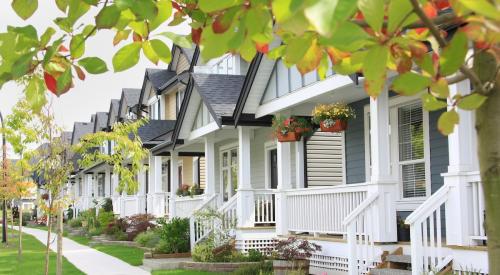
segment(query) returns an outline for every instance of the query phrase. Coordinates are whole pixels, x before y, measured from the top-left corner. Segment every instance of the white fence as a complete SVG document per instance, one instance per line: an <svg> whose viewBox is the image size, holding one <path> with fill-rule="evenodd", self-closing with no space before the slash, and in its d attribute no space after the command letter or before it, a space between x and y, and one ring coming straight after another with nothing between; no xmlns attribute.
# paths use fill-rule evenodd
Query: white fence
<svg viewBox="0 0 500 275"><path fill-rule="evenodd" d="M254 225L275 225L276 221L275 202L275 194L273 190L256 190L254 193L254 202L255 216Z"/></svg>
<svg viewBox="0 0 500 275"><path fill-rule="evenodd" d="M175 215L178 217L185 218L189 218L194 212L197 207L201 204L202 204L205 199L205 195L196 195L198 196L188 197L176 197L175 200Z"/></svg>

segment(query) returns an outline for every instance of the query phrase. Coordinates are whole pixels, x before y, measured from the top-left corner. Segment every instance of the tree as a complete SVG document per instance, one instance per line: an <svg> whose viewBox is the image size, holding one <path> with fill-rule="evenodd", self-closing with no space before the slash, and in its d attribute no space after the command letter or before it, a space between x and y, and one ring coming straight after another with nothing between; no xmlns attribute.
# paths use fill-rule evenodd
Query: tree
<svg viewBox="0 0 500 275"><path fill-rule="evenodd" d="M101 29L113 29L116 35L112 43L130 41L113 56L114 71L122 71L136 64L141 52L155 64L159 61L170 62L170 52L158 37L166 37L183 46L191 41L200 46L202 58L209 59L229 52L238 53L248 62L259 52L273 59L281 58L287 66L295 65L303 74L317 69L323 78L330 60L337 74L364 74L366 93L375 98L382 90L390 74L395 76L390 89L402 95L421 95L424 108L431 111L448 108L439 118L438 128L445 135L451 133L459 120L457 109L476 111L476 126L478 137L480 170L484 188L490 269L491 274L500 273L500 264L496 259L500 258L500 209L494 205L500 194L500 101L499 46L500 4L498 0L247 0L169 0L117 1L68 0L55 2L66 16L57 18L54 22L63 34L53 42L50 38L57 32L51 27L39 38L32 26L17 28L12 27L0 35L0 41L22 41L11 47L9 42L0 46L0 55L4 58L0 70L0 83L22 78L26 79L26 93L33 108L40 106L45 88L59 95L70 90L73 70L81 80L85 75L80 66L90 73L98 73L107 70L104 62L94 57L83 57L85 41ZM184 37L167 32L154 33L173 11L173 19L168 25L175 25L187 21L192 28L190 36ZM21 18L29 18L36 10L36 0L14 0L12 6ZM450 96L449 85L469 78L474 87L473 93ZM95 19L83 28L74 27L81 16L91 11L97 12Z"/></svg>
<svg viewBox="0 0 500 275"><path fill-rule="evenodd" d="M34 183L30 181L16 181L14 185L14 197L20 201L21 203L23 198L29 197L33 195L33 191L36 187ZM18 207L20 207L19 214L19 220L18 224L19 228L18 247L18 256L21 257L22 255L22 237L23 219L22 204Z"/></svg>
<svg viewBox="0 0 500 275"><path fill-rule="evenodd" d="M143 147L142 142L138 134L138 129L146 123L146 120L142 119L141 120L118 123L114 124L111 132L98 132L85 135L81 140L74 148L75 152L83 155L79 163L84 167L89 167L97 163L103 162L113 167L113 174L117 175L120 179L117 192L125 191L129 194L135 194L138 190L139 184L135 176L145 169L143 162L148 157L148 150ZM112 153L107 154L95 149L109 142L112 142L113 146Z"/></svg>

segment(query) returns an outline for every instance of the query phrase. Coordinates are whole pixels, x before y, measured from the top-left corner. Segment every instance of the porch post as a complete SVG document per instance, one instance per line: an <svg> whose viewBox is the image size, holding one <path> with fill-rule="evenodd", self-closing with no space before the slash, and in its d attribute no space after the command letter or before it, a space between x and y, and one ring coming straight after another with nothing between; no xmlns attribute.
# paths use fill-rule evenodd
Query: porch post
<svg viewBox="0 0 500 275"><path fill-rule="evenodd" d="M176 193L179 186L177 185L179 184L178 179L178 152L176 151L171 151L170 154L170 181L171 185L170 190L171 190L170 194L169 207L169 219L173 218L176 214L175 207Z"/></svg>
<svg viewBox="0 0 500 275"><path fill-rule="evenodd" d="M213 135L209 135L204 138L205 152L205 194L208 196L215 194L215 144Z"/></svg>
<svg viewBox="0 0 500 275"><path fill-rule="evenodd" d="M377 192L379 196L378 198L377 217L373 220L375 221L374 228L376 228L374 235L374 241L379 242L397 242L396 219L396 211L395 202L397 194L397 182L391 175L391 161L390 157L391 153L389 135L390 135L389 114L389 92L385 88L376 99L370 97L370 118L371 166L371 182L374 186L373 192Z"/></svg>
<svg viewBox="0 0 500 275"><path fill-rule="evenodd" d="M443 174L444 179L444 183L450 186L448 201L446 203L446 240L448 245L462 245L467 246L472 244L470 227L473 223L470 213L472 209L470 195L472 192L471 187L472 177L477 176L472 173L479 171L478 164L476 135L474 117L474 112L457 109L461 120L454 130L448 137L449 159L448 173ZM470 84L468 80L450 86L450 98L458 93L465 95L470 93Z"/></svg>
<svg viewBox="0 0 500 275"><path fill-rule="evenodd" d="M302 138L302 139L296 142L295 141L295 146L296 152L295 150L296 166L296 184L295 188L305 188L305 183L304 179L305 173L304 169L305 167L304 146L305 138Z"/></svg>
<svg viewBox="0 0 500 275"><path fill-rule="evenodd" d="M238 150L239 148L238 156L239 158L238 163L239 167L238 172L238 184L237 211L237 227L254 227L254 196L251 184L251 140L252 130L247 127L238 126L238 137L239 143Z"/></svg>
<svg viewBox="0 0 500 275"><path fill-rule="evenodd" d="M278 182L277 189L278 191L275 196L276 198L276 234L284 236L288 235L287 212L286 213L287 205L287 199L286 195L284 191L288 190L292 188L291 179L291 144L288 142L277 142L277 170Z"/></svg>
<svg viewBox="0 0 500 275"><path fill-rule="evenodd" d="M110 167L106 167L105 172L105 176L104 193L104 197L109 198L107 197L111 197L110 191L111 189L111 174Z"/></svg>

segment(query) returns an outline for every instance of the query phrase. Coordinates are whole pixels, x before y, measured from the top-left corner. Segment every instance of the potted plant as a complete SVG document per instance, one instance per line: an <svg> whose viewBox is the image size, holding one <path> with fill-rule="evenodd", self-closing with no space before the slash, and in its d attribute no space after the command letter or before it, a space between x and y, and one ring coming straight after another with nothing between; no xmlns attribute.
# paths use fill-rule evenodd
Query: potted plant
<svg viewBox="0 0 500 275"><path fill-rule="evenodd" d="M290 237L287 239L278 241L272 253L271 253L274 259L273 262L274 274L288 274L292 271L301 274L309 274L309 259L313 253L321 251L321 246L306 240L300 240L294 237Z"/></svg>
<svg viewBox="0 0 500 275"><path fill-rule="evenodd" d="M356 115L354 110L349 106L343 103L334 103L326 105L324 104L317 105L314 109L312 113L313 119L314 122L320 125L321 131L326 132L339 132L347 130L347 121L352 118L355 118Z"/></svg>
<svg viewBox="0 0 500 275"><path fill-rule="evenodd" d="M313 130L312 129L312 125L309 119L307 119L303 117L293 117L294 121L293 122L295 125L295 132L299 134L304 137L304 136L308 136L312 135Z"/></svg>
<svg viewBox="0 0 500 275"><path fill-rule="evenodd" d="M291 142L300 140L301 136L302 135L296 132L296 128L297 124L296 125L295 120L293 117L287 118L279 116L273 119L272 126L274 135L275 135L279 142Z"/></svg>

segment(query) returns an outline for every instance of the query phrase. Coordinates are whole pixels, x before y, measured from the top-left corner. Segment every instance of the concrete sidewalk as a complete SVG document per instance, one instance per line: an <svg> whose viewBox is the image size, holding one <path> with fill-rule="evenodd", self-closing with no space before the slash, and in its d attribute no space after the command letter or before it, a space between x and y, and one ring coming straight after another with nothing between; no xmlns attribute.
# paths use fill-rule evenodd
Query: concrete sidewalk
<svg viewBox="0 0 500 275"><path fill-rule="evenodd" d="M67 259L70 262L83 272L90 275L148 275L151 273L138 267L133 266L119 259L89 247L80 244L68 238L63 238L63 254ZM46 244L47 235L47 231L24 227L22 232L32 235L44 244ZM50 249L55 252L57 248L56 235L51 233L51 240L55 240L50 244Z"/></svg>

